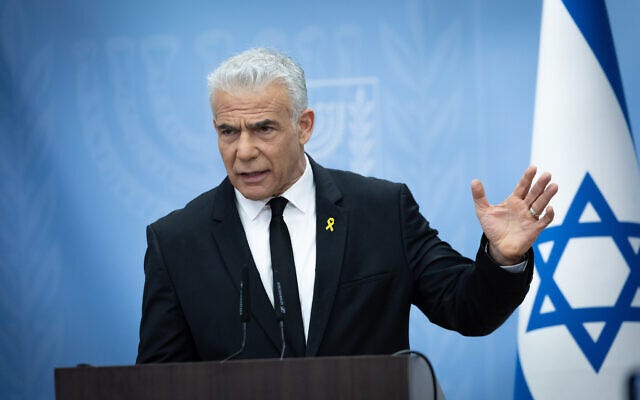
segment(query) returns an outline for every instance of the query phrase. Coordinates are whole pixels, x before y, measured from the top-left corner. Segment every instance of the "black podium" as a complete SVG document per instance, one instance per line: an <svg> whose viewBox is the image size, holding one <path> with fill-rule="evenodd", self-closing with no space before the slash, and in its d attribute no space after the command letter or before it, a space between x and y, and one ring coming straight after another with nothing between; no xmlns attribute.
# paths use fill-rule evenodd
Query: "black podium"
<svg viewBox="0 0 640 400"><path fill-rule="evenodd" d="M55 370L55 391L57 400L98 399L194 399L279 399L326 399L335 400L369 399L435 399L439 400L444 398L436 382L432 382L432 375L429 365L422 359L413 355L397 356L372 356L305 358L229 361L224 363L213 362L153 364L131 366L59 368Z"/></svg>

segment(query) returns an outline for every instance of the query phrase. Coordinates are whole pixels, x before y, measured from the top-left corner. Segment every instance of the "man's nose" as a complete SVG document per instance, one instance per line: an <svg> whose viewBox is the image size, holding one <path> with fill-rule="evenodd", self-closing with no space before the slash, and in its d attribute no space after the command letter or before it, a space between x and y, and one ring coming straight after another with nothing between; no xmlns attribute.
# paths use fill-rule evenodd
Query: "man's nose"
<svg viewBox="0 0 640 400"><path fill-rule="evenodd" d="M237 152L237 158L244 160L249 160L256 157L258 153L258 151L255 145L254 139L249 131L243 130L240 134L238 141Z"/></svg>

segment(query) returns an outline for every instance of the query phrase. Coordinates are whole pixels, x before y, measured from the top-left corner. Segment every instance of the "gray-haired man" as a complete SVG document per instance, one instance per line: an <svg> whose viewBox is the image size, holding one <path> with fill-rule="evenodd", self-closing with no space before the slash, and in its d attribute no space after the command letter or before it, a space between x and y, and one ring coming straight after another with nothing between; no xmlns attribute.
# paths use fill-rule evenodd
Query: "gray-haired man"
<svg viewBox="0 0 640 400"><path fill-rule="evenodd" d="M532 186L536 168L528 168L513 193L501 204L489 206L480 181L471 183L476 212L484 232L475 261L463 257L438 237L420 212L407 186L321 167L305 154L304 147L313 132L314 112L308 108L303 70L287 56L265 49L253 49L230 58L209 76L210 97L219 148L228 176L220 185L196 198L190 203L147 227L148 248L145 258L145 281L138 362L151 362L224 359L240 347L241 327L238 315L238 290L244 270L248 271L251 316L242 358L279 357L283 349L281 333L285 333L285 356L312 356L392 353L408 347L408 322L411 303L417 305L433 323L466 335L485 335L497 328L524 299L532 274L533 255L529 247L553 218L553 210L547 205L558 189L546 173Z"/></svg>

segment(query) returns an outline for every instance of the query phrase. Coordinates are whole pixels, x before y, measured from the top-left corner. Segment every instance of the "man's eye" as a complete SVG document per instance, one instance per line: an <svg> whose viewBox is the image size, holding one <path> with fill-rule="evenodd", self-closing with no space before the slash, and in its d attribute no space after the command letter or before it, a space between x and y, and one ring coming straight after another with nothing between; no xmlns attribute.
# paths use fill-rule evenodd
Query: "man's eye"
<svg viewBox="0 0 640 400"><path fill-rule="evenodd" d="M273 127L269 126L261 126L259 129L260 132L263 133L271 133L269 132L273 131Z"/></svg>
<svg viewBox="0 0 640 400"><path fill-rule="evenodd" d="M222 129L220 132L220 134L224 136L228 136L234 133L235 132L231 129Z"/></svg>

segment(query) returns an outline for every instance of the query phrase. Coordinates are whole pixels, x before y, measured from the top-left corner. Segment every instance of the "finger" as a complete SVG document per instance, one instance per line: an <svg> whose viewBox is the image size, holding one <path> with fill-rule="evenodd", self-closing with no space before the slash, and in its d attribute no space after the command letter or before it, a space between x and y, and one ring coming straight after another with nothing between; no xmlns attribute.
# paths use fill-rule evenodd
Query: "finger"
<svg viewBox="0 0 640 400"><path fill-rule="evenodd" d="M548 206L545 211L545 212L540 218L537 223L539 231L543 230L553 221L555 214L554 210L553 210L552 206Z"/></svg>
<svg viewBox="0 0 640 400"><path fill-rule="evenodd" d="M556 194L558 191L558 184L552 183L547 186L542 194L531 204L531 208L537 213L540 214L547 206L551 200Z"/></svg>
<svg viewBox="0 0 640 400"><path fill-rule="evenodd" d="M474 202L477 210L481 210L490 206L486 198L484 188L480 180L474 179L471 184L471 189Z"/></svg>
<svg viewBox="0 0 640 400"><path fill-rule="evenodd" d="M537 169L535 166L529 166L525 171L521 179L513 191L513 195L523 200L528 192L529 192L533 179L535 176Z"/></svg>
<svg viewBox="0 0 640 400"><path fill-rule="evenodd" d="M551 179L551 174L545 171L540 177L533 186L529 192L524 199L525 203L530 207L544 191Z"/></svg>

